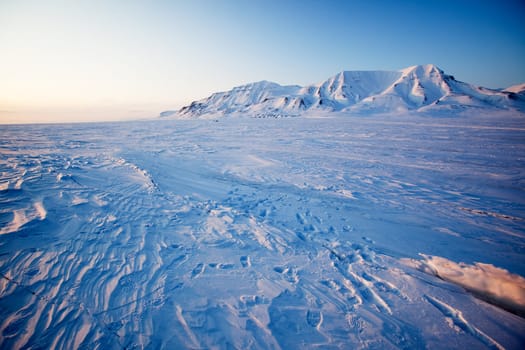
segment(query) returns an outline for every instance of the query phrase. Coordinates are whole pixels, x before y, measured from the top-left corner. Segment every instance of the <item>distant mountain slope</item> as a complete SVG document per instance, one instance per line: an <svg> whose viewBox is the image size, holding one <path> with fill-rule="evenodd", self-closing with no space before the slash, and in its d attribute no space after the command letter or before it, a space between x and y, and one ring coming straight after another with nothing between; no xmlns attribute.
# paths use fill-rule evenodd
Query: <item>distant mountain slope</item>
<svg viewBox="0 0 525 350"><path fill-rule="evenodd" d="M429 64L409 67L398 71L343 71L320 83L304 87L296 86L282 86L276 83L264 81L239 86L225 92L219 92L199 101L195 101L175 112L163 112L162 115L178 118L213 118L228 115L246 115L260 117L296 116L306 112L323 111L344 111L358 113L374 113L416 111L422 112L429 111L459 111L469 108L525 110L525 100L522 95L524 84L504 90L493 90L458 81L434 65Z"/></svg>

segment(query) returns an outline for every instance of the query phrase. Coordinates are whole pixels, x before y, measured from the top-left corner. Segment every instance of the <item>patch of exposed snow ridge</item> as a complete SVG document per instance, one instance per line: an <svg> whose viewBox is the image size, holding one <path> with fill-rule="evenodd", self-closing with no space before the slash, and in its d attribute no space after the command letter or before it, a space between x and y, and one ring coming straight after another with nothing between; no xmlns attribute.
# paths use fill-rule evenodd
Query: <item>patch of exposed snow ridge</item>
<svg viewBox="0 0 525 350"><path fill-rule="evenodd" d="M296 116L310 112L323 112L384 113L413 111L420 112L460 112L466 109L505 109L525 111L525 97L522 96L524 85L519 85L503 90L493 90L458 81L452 76L446 74L434 64L412 66L398 71L343 71L322 82L303 87L295 85L284 86L268 81L262 81L236 87L228 91L215 93L208 97L191 103L177 111L168 111L160 113L162 117L170 116L178 119L211 118L226 116L277 117Z"/></svg>
<svg viewBox="0 0 525 350"><path fill-rule="evenodd" d="M478 263L471 265L463 263L456 263L447 259L440 257L421 254L423 260L418 261L411 259L403 259L404 263L425 272L436 276L446 281L454 283L464 288L480 298L523 317L525 316L525 279L521 276L509 273L507 270L496 267L490 264Z"/></svg>
<svg viewBox="0 0 525 350"><path fill-rule="evenodd" d="M512 93L516 94L520 94L524 96L525 96L525 83L521 83L523 84L514 85L503 90L503 91Z"/></svg>

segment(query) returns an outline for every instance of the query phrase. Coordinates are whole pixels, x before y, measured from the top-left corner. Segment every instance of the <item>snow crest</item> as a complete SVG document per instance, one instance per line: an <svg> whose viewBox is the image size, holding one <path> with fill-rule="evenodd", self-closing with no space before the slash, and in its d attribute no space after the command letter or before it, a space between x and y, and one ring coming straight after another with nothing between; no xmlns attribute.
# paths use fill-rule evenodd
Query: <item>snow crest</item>
<svg viewBox="0 0 525 350"><path fill-rule="evenodd" d="M17 209L13 210L12 215L12 220L5 226L0 228L0 235L15 232L19 230L24 226L29 223L35 220L39 220L41 221L46 218L47 212L42 202L40 201L32 203L32 205L26 208Z"/></svg>
<svg viewBox="0 0 525 350"><path fill-rule="evenodd" d="M454 283L464 288L480 298L488 302L501 307L523 317L525 316L525 278L518 275L512 274L507 270L496 267L492 265L478 262L472 265L461 262L457 263L442 257L421 254L424 260L403 259L405 263L426 273L434 275L446 281Z"/></svg>

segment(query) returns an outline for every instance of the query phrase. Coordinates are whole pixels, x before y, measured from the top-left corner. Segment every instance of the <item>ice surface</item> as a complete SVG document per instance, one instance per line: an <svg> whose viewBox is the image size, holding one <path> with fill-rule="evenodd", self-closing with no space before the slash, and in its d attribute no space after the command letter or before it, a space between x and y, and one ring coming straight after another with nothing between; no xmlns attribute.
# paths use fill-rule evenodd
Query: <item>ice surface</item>
<svg viewBox="0 0 525 350"><path fill-rule="evenodd" d="M0 297L0 348L97 348L102 349L147 348L292 349L315 348L366 349L474 348L521 349L525 341L525 320L518 315L524 300L514 297L512 307L500 301L507 294L520 295L525 272L525 116L510 111L449 117L445 115L371 115L365 117L342 113L280 119L232 118L218 120L163 120L152 122L64 125L2 126L0 146Z"/></svg>

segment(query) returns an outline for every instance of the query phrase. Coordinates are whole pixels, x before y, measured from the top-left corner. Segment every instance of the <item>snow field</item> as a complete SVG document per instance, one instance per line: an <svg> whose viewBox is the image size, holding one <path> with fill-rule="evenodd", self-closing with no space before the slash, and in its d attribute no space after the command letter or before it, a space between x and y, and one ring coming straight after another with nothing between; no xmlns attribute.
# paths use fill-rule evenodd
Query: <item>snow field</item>
<svg viewBox="0 0 525 350"><path fill-rule="evenodd" d="M209 121L165 121L134 123L3 127L0 166L2 188L0 192L0 306L0 346L7 348L230 348L247 349L332 348L468 348L519 349L525 341L525 320L488 297L465 282L495 277L475 273L475 266L504 275L508 284L518 289L524 272L524 127L521 115L506 115L453 118L326 115L321 118L256 119L244 118ZM468 277L455 277L460 270Z"/></svg>

